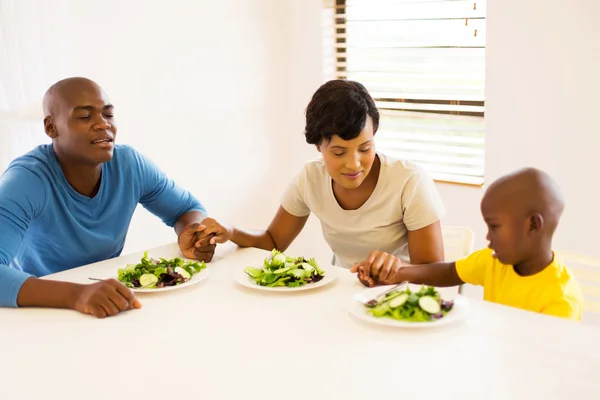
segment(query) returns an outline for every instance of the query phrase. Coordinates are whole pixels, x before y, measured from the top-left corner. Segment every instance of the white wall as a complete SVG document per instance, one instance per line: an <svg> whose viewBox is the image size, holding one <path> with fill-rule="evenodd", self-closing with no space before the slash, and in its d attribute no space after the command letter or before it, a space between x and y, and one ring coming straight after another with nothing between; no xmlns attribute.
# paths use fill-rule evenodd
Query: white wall
<svg viewBox="0 0 600 400"><path fill-rule="evenodd" d="M599 240L600 214L597 206L600 202L597 174L600 170L600 136L597 119L597 95L600 91L600 43L597 39L600 34L600 3L596 0L580 0L573 2L562 0L488 0L487 32L486 137L486 181L490 182L503 174L524 166L535 166L548 171L559 183L567 200L567 207L555 239L555 248L600 256ZM476 247L486 246L486 230L479 211L479 203L484 191L480 188L438 183L438 188L447 208L444 224L470 226L476 234ZM315 58L315 62L302 64L302 73L293 76L300 85L322 67L316 60L318 56L316 50L308 50L306 41L301 45L304 52ZM296 25L303 25L309 36L313 37L318 15L305 9L297 18ZM319 1L310 4L316 10L321 6Z"/></svg>
<svg viewBox="0 0 600 400"><path fill-rule="evenodd" d="M490 180L512 169L527 165L543 168L555 177L565 194L567 205L555 242L556 247L599 256L600 198L598 184L600 137L598 123L598 94L600 90L600 41L600 2L593 0L568 1L564 0L488 0L486 147L486 178Z"/></svg>
<svg viewBox="0 0 600 400"><path fill-rule="evenodd" d="M22 134L14 140L22 147L2 148L0 169L12 158L21 154L35 144L47 142L41 123L41 98L46 88L55 81L70 76L86 76L97 81L108 93L116 107L119 142L131 144L154 160L173 178L198 196L213 216L224 221L248 227L265 227L275 212L281 195L291 176L307 158L316 156L316 151L303 142L304 109L313 92L322 82L320 0L199 0L146 1L92 0L87 2L63 0L51 7L43 0L2 0L2 10L8 12L1 21L9 36L14 33L16 40L9 40L11 76L8 82L37 82L28 97L7 105L13 116L21 114L26 106L30 123L16 121L15 131L32 130L31 141L24 142ZM174 232L140 207L133 219L125 251L137 251L175 240ZM314 250L310 242L313 235L328 258L330 253L322 241L317 224L311 220L302 240L295 244L299 252L306 246ZM8 94L12 98L21 93L18 87ZM0 114L0 123L5 123L4 114ZM33 112L28 111L31 105L38 108Z"/></svg>
<svg viewBox="0 0 600 400"><path fill-rule="evenodd" d="M600 194L598 174L600 170L600 135L598 121L598 94L600 90L600 43L597 39L600 35L600 3L596 0L580 0L573 2L562 0L488 0L487 15L486 124L486 182L520 167L532 166L544 169L557 180L566 198L567 206L555 238L555 248L592 255L600 256ZM486 246L485 235L486 231L479 212L479 203L483 194L483 189L455 185L437 184L448 210L443 223L469 226L476 232L476 247Z"/></svg>
<svg viewBox="0 0 600 400"><path fill-rule="evenodd" d="M265 226L277 207L281 189L279 182L288 180L291 170L282 151L288 144L289 124L284 123L288 113L285 98L285 75L282 68L289 54L282 54L286 32L282 30L287 10L282 2L276 0L178 1L127 1L107 0L91 2L71 1L74 32L87 32L74 37L73 52L80 55L68 75L80 74L96 80L103 86L116 106L120 142L130 143L157 162L167 173L198 196L212 215L223 220L251 226ZM173 232L141 208L134 217L125 251L139 250L174 240Z"/></svg>
<svg viewBox="0 0 600 400"><path fill-rule="evenodd" d="M62 68L62 76L85 75L97 80L108 92L117 106L120 141L130 143L157 161L171 176L197 194L216 218L250 227L260 227L269 222L288 179L306 159L318 154L303 141L304 109L313 92L322 82L321 35L321 0L250 0L196 1L174 0L170 2L99 0L88 2L61 0L68 5L69 21L59 24L70 33L73 62ZM600 255L596 226L600 226L595 171L600 171L600 162L595 153L600 144L596 126L594 94L600 93L600 45L596 39L600 30L594 22L600 19L600 2L593 0L564 1L556 0L488 0L488 32L486 139L486 181L521 166L532 165L546 169L560 182L567 199L567 208L556 239L556 247ZM483 189L444 184L437 184L448 211L443 224L472 226L477 235L476 246L485 246L485 230L478 210ZM170 230L143 211L135 215L126 250L139 250L175 239ZM300 251L310 250L324 256L330 253L321 238L318 224L313 220L294 247ZM68 45L45 41L44 57L63 55ZM53 66L51 77L56 80L60 71Z"/></svg>

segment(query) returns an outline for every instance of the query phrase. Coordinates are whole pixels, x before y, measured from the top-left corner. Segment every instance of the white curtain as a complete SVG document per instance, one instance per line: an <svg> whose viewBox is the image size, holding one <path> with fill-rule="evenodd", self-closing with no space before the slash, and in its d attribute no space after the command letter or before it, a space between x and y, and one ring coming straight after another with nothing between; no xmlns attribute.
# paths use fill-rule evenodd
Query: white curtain
<svg viewBox="0 0 600 400"><path fill-rule="evenodd" d="M0 174L4 171L11 160L38 145L49 141L43 130L42 99L45 91L52 83L69 75L72 59L71 33L68 0L0 0Z"/></svg>

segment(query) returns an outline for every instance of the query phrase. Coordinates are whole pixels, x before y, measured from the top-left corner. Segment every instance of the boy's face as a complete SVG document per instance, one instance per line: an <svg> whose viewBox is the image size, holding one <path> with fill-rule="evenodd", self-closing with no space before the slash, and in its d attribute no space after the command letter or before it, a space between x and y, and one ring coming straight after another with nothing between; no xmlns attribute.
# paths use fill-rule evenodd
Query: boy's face
<svg viewBox="0 0 600 400"><path fill-rule="evenodd" d="M529 225L526 217L520 213L518 209L510 204L510 200L495 198L486 194L483 199L481 205L482 214L488 228L488 232L486 238L489 242L488 247L492 249L494 257L502 263L506 265L518 265L526 256L526 249L530 248L528 232Z"/></svg>

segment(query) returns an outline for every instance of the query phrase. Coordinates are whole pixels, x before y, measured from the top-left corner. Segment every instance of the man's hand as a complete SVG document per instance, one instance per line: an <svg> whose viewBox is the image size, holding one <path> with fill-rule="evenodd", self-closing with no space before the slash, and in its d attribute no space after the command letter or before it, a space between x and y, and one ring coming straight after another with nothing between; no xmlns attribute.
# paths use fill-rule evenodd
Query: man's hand
<svg viewBox="0 0 600 400"><path fill-rule="evenodd" d="M370 287L381 284L392 284L399 283L405 280L404 274L402 268L409 266L396 256L383 252L377 251L372 251L364 261L353 266L349 272L358 273L358 279L366 286Z"/></svg>
<svg viewBox="0 0 600 400"><path fill-rule="evenodd" d="M121 312L132 309L139 309L142 305L134 296L133 292L115 279L110 279L87 285L81 285L79 290L76 293L72 308L82 313L90 314L98 318L104 318L108 316L113 316Z"/></svg>
<svg viewBox="0 0 600 400"><path fill-rule="evenodd" d="M230 239L233 233L232 229L220 224L212 218L206 218L199 224L189 224L178 237L178 243L181 251L186 258L195 259L202 261L208 262L212 260L217 243L224 243Z"/></svg>

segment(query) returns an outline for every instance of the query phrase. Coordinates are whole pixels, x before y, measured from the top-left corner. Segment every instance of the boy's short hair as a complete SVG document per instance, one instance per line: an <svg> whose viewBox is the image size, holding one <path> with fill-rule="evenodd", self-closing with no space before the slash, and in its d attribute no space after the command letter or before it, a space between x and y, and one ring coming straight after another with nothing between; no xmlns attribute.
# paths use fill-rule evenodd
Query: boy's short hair
<svg viewBox="0 0 600 400"><path fill-rule="evenodd" d="M377 130L379 125L379 113L374 101L364 86L358 82L346 80L331 80L321 86L314 94L306 110L306 117L305 136L307 143L317 145L321 144L323 140L329 141L333 135L337 135L344 140L351 140L357 137L364 128L368 115L372 120L374 134Z"/></svg>

